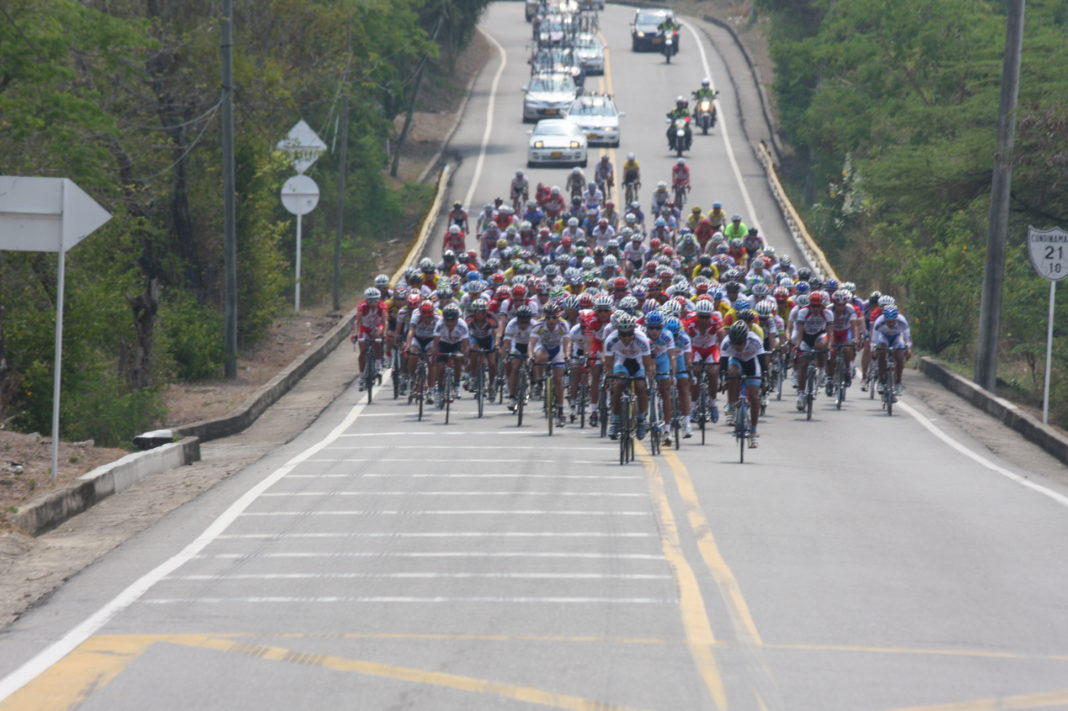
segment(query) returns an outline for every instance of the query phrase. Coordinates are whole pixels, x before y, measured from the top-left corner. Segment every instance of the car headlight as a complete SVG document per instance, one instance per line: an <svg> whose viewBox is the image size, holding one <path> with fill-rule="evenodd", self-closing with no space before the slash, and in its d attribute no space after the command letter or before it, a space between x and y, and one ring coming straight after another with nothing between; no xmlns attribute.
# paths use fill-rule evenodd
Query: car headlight
<svg viewBox="0 0 1068 711"><path fill-rule="evenodd" d="M577 149L581 147L581 143L578 141L571 141L570 144L570 148L573 149Z"/></svg>
<svg viewBox="0 0 1068 711"><path fill-rule="evenodd" d="M533 147L537 149L540 149L544 147L544 142L539 140L534 142Z"/></svg>
<svg viewBox="0 0 1068 711"><path fill-rule="evenodd" d="M640 31L636 31L638 32L636 33L638 38L643 38L645 37L645 33Z"/></svg>

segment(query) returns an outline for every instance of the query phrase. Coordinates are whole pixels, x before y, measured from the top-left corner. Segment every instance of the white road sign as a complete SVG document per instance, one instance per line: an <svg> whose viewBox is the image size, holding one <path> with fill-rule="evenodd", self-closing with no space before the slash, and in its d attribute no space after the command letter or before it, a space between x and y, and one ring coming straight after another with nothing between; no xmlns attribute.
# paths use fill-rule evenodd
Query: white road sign
<svg viewBox="0 0 1068 711"><path fill-rule="evenodd" d="M0 176L0 250L51 252L67 251L109 220L112 216L107 211L69 179L44 177Z"/></svg>
<svg viewBox="0 0 1068 711"><path fill-rule="evenodd" d="M303 173L316 162L320 155L327 149L326 145L304 120L300 120L290 131L286 138L277 143L277 149L292 155L292 164L297 173Z"/></svg>
<svg viewBox="0 0 1068 711"><path fill-rule="evenodd" d="M1033 264L1040 276L1053 281L1057 281L1068 276L1068 232L1059 228L1055 228L1048 230L1039 230L1033 227L1029 227L1028 238L1029 253Z"/></svg>
<svg viewBox="0 0 1068 711"><path fill-rule="evenodd" d="M295 215L304 215L309 213L317 206L320 194L318 186L313 179L304 175L298 175L290 178L285 182L281 190L281 200L286 210Z"/></svg>

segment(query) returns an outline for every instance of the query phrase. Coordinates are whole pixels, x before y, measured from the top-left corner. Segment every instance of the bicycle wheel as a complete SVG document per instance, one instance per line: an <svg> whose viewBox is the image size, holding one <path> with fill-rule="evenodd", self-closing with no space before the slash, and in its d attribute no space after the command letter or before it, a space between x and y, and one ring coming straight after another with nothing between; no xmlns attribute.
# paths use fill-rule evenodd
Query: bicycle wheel
<svg viewBox="0 0 1068 711"><path fill-rule="evenodd" d="M699 391L698 414L698 421L701 433L701 444L706 445L706 424L708 408L708 386L707 381L702 380Z"/></svg>
<svg viewBox="0 0 1068 711"><path fill-rule="evenodd" d="M869 364L867 375L868 388L869 392L869 398L874 400L877 388L876 385L878 379L877 376L877 364L875 358L873 357Z"/></svg>
<svg viewBox="0 0 1068 711"><path fill-rule="evenodd" d="M451 408L451 404L453 397L453 385L454 377L451 363L445 363L446 368L442 396L444 402L445 418L445 424L449 424L449 420Z"/></svg>
<svg viewBox="0 0 1068 711"><path fill-rule="evenodd" d="M373 391L376 373L375 370L375 360L373 350L366 355L365 380L365 384L367 392L367 405L372 404L373 398Z"/></svg>
<svg viewBox="0 0 1068 711"><path fill-rule="evenodd" d="M745 399L746 396L744 391L740 396L735 415L735 435L739 445L740 463L744 463L744 457L748 428L748 404Z"/></svg>
<svg viewBox="0 0 1068 711"><path fill-rule="evenodd" d="M589 392L588 380L586 376L580 376L583 378L579 385L577 399L578 416L580 424L580 429L584 429L586 422L586 410L588 406Z"/></svg>
<svg viewBox="0 0 1068 711"><path fill-rule="evenodd" d="M606 386L602 386L599 391L598 412L600 427L600 437L603 438L607 436L608 418L607 397Z"/></svg>
<svg viewBox="0 0 1068 711"><path fill-rule="evenodd" d="M485 365L483 361L479 366L476 375L475 390L475 394L477 406L477 414L478 418L483 418L484 410L486 379Z"/></svg>
<svg viewBox="0 0 1068 711"><path fill-rule="evenodd" d="M776 396L776 400L781 401L783 389L783 383L786 377L786 369L781 354L779 358L775 384Z"/></svg>
<svg viewBox="0 0 1068 711"><path fill-rule="evenodd" d="M836 409L841 410L842 404L845 398L845 390L844 373L845 363L840 359L836 365L834 380L834 385L836 396Z"/></svg>
<svg viewBox="0 0 1068 711"><path fill-rule="evenodd" d="M395 400L399 398L400 392L400 373L398 353L395 347L391 361L391 378L393 390L393 396Z"/></svg>
<svg viewBox="0 0 1068 711"><path fill-rule="evenodd" d="M895 380L894 365L889 357L886 369L886 380L884 388L884 397L888 416L892 416L893 411Z"/></svg>
<svg viewBox="0 0 1068 711"><path fill-rule="evenodd" d="M521 427L523 419L524 407L527 394L527 375L524 365L519 375L516 392L517 400L517 427Z"/></svg>
<svg viewBox="0 0 1068 711"><path fill-rule="evenodd" d="M619 432L620 458L620 465L627 463L627 442L629 435L628 427L629 425L628 419L629 413L629 396L625 394L621 397L620 411Z"/></svg>
<svg viewBox="0 0 1068 711"><path fill-rule="evenodd" d="M816 392L818 388L818 379L816 367L810 365L808 369L808 373L806 385L806 420L811 420L814 403L816 396Z"/></svg>
<svg viewBox="0 0 1068 711"><path fill-rule="evenodd" d="M650 388L649 397L649 410L648 414L649 420L650 446L650 450L653 455L659 455L661 450L660 443L661 419L657 404L656 390L656 386Z"/></svg>
<svg viewBox="0 0 1068 711"><path fill-rule="evenodd" d="M416 381L414 387L417 391L416 397L418 401L418 420L421 421L423 417L425 400L426 395L427 377L426 368L425 364L421 362L417 368L416 377Z"/></svg>
<svg viewBox="0 0 1068 711"><path fill-rule="evenodd" d="M549 367L547 367L545 382L543 383L545 410L547 421L548 436L552 436L555 422L554 411L554 385Z"/></svg>

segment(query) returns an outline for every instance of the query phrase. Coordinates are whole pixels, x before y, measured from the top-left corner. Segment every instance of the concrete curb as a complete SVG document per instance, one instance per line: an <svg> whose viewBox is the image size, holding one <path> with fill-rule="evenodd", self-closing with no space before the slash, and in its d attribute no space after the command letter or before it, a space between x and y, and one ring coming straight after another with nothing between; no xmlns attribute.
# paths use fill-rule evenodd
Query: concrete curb
<svg viewBox="0 0 1068 711"><path fill-rule="evenodd" d="M919 370L926 375L979 409L991 415L1032 442L1040 446L1057 459L1068 465L1068 438L1038 420L1011 402L995 395L948 369L944 364L933 358L923 356L919 361Z"/></svg>
<svg viewBox="0 0 1068 711"><path fill-rule="evenodd" d="M84 511L102 499L125 490L146 477L200 460L199 440L195 437L187 437L178 441L143 452L132 453L118 460L92 470L66 486L43 495L31 501L11 517L12 524L29 535L36 536L57 526L67 519Z"/></svg>

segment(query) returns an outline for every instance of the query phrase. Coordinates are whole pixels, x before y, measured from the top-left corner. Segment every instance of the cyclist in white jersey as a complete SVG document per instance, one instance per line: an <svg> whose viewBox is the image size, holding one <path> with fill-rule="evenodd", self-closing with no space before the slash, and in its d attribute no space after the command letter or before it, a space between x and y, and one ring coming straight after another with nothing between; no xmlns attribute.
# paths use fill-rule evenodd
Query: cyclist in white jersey
<svg viewBox="0 0 1068 711"><path fill-rule="evenodd" d="M721 344L722 350L720 361L721 380L727 377L728 409L733 412L736 407L740 392L742 378L746 381L751 424L749 446L755 449L757 445L757 429L760 406L760 392L762 376L766 365L766 353L762 338L751 331L745 321L739 319L732 324Z"/></svg>
<svg viewBox="0 0 1068 711"><path fill-rule="evenodd" d="M429 386L431 393L435 392L435 385L440 379L443 367L451 358L454 371L454 382L459 384L461 368L467 355L469 344L469 330L466 322L460 318L461 314L459 307L453 303L443 307L442 316L435 327L432 354L437 355L430 371ZM459 357L454 356L459 353Z"/></svg>
<svg viewBox="0 0 1068 711"><path fill-rule="evenodd" d="M605 364L617 379L613 387L612 404L613 411L610 434L613 439L617 438L619 433L619 417L621 393L629 378L635 378L638 403L638 417L635 436L640 440L644 438L647 425L646 414L648 407L648 396L646 382L647 373L654 372L650 344L645 333L638 330L635 317L625 313L617 313L615 317L615 328L605 341Z"/></svg>
<svg viewBox="0 0 1068 711"><path fill-rule="evenodd" d="M509 359L507 365L509 396L509 411L515 411L517 404L515 394L519 368L519 360L529 358L529 344L533 327L533 311L528 305L522 305L515 310L515 317L509 320L501 338L501 352L507 354Z"/></svg>
<svg viewBox="0 0 1068 711"><path fill-rule="evenodd" d="M563 370L566 360L570 357L571 341L568 324L560 318L562 309L559 304L549 301L542 310L543 319L535 323L531 331L530 346L530 356L534 366L534 378L541 378L546 365L552 368L552 379L555 392L556 414L559 426L564 426L563 404L564 400L563 377Z"/></svg>
<svg viewBox="0 0 1068 711"><path fill-rule="evenodd" d="M893 355L895 371L895 394L900 394L903 388L901 379L906 358L911 355L912 340L909 326L907 320L900 315L896 306L887 306L873 324L872 329L872 349L879 353L879 393L883 392L883 379L886 367L886 356L885 351L877 350L881 346L890 350Z"/></svg>

